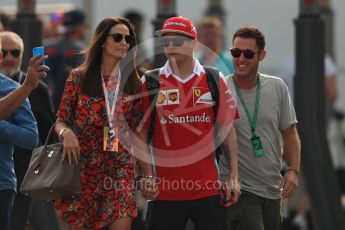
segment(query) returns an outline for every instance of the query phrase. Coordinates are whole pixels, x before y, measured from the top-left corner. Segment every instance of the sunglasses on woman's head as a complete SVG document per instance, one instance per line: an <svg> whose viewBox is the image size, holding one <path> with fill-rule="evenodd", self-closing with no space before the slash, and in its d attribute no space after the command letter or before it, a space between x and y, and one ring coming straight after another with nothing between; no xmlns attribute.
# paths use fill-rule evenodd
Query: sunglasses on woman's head
<svg viewBox="0 0 345 230"><path fill-rule="evenodd" d="M161 38L160 41L161 46L166 47L168 47L171 42L174 46L178 47L183 45L185 41L192 40L188 38L178 37L176 38Z"/></svg>
<svg viewBox="0 0 345 230"><path fill-rule="evenodd" d="M253 50L247 49L243 50L238 48L232 48L231 50L230 48L231 55L235 58L239 58L243 52L244 57L248 59L252 59L254 56L256 52L252 51Z"/></svg>
<svg viewBox="0 0 345 230"><path fill-rule="evenodd" d="M12 56L16 58L18 58L20 54L21 51L19 49L15 49L11 50L1 49L1 50L3 54L4 59L8 54L9 53L11 53Z"/></svg>
<svg viewBox="0 0 345 230"><path fill-rule="evenodd" d="M112 36L113 40L117 43L121 42L124 39L127 44L130 44L134 42L134 37L131 35L123 35L119 33L114 33L116 34L111 34L108 36Z"/></svg>

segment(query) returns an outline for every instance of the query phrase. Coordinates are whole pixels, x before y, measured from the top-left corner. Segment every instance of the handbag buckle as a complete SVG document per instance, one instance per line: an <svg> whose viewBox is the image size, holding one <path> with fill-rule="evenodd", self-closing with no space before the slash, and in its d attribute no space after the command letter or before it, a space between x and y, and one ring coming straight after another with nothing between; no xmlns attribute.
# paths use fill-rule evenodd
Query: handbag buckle
<svg viewBox="0 0 345 230"><path fill-rule="evenodd" d="M52 155L54 154L54 151L50 151L48 155L49 158L53 156Z"/></svg>
<svg viewBox="0 0 345 230"><path fill-rule="evenodd" d="M32 169L34 170L34 174L38 174L40 170L40 164L38 164Z"/></svg>

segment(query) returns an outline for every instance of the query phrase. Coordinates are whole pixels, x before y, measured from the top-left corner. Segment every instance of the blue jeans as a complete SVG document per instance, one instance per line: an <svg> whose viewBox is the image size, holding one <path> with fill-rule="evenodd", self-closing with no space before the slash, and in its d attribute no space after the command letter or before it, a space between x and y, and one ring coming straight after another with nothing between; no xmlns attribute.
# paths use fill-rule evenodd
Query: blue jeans
<svg viewBox="0 0 345 230"><path fill-rule="evenodd" d="M281 199L269 199L261 197L249 192L242 190L241 195L237 203L232 206L227 208L226 212L227 218L227 229L230 230L280 230L282 225L281 210Z"/></svg>
<svg viewBox="0 0 345 230"><path fill-rule="evenodd" d="M12 210L14 199L16 194L14 190L10 189L11 190L0 190L0 229L5 230L9 230L11 212Z"/></svg>

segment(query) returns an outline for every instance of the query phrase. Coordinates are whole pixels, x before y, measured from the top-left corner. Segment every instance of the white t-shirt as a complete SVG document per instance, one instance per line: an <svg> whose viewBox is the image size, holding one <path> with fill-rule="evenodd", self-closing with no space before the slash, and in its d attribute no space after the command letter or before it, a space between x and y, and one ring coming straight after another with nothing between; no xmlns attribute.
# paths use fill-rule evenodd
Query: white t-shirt
<svg viewBox="0 0 345 230"><path fill-rule="evenodd" d="M281 71L280 76L285 82L287 84L292 99L294 99L294 83L293 85L295 74L295 59L292 55L286 62ZM337 71L336 65L330 55L326 54L324 59L325 63L325 77L329 77L334 76L336 75Z"/></svg>

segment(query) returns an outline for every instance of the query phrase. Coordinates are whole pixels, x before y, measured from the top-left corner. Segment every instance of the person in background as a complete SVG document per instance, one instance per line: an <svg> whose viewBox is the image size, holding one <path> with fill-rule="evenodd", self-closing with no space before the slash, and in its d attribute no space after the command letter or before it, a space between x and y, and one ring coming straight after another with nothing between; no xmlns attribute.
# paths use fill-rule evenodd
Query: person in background
<svg viewBox="0 0 345 230"><path fill-rule="evenodd" d="M213 17L209 16L201 19L196 25L198 33L198 39L201 44L199 44L198 51L196 54L197 58L200 60L201 64L211 66L219 69L224 75L228 75L234 72L234 68L232 64L232 59L230 53L224 49L224 26L220 19Z"/></svg>
<svg viewBox="0 0 345 230"><path fill-rule="evenodd" d="M22 95L29 91L36 87L37 81L27 81L23 87L28 88L14 93L9 97L3 98L18 87L19 84L0 73L0 97L5 104L10 100L11 101L13 96L20 96L20 103L17 103L8 110L15 110L7 115L5 112L4 119L0 121L0 147L1 151L0 158L1 171L0 176L0 225L1 229L8 230L10 226L10 218L17 188L16 184L17 182L14 170L13 153L13 149L15 145L25 148L32 149L38 145L38 139L37 124L31 110L30 105L28 100L23 101ZM30 60L28 73L30 78L37 80L39 76L45 76L43 75L38 75L36 71L48 70L46 66L39 67L40 63L38 60L42 61L46 59L46 57L39 58L35 57ZM2 49L2 44L0 38L0 64L2 61L3 57L15 53L13 50L8 50Z"/></svg>
<svg viewBox="0 0 345 230"><path fill-rule="evenodd" d="M125 13L123 17L129 19L131 23L132 23L135 29L136 38L137 42L137 51L136 62L138 67L137 67L141 74L148 70L152 68L152 64L150 60L147 55L148 55L146 48L142 43L142 36L144 21L144 17L142 13L135 10L130 10Z"/></svg>
<svg viewBox="0 0 345 230"><path fill-rule="evenodd" d="M336 65L332 57L327 53L324 58L324 66L325 88L326 104L327 112L326 117L330 119L333 114L334 110L333 109L333 105L338 97L338 93L336 81L337 69ZM295 59L292 55L286 62L284 66L282 67L280 75L281 77L286 83L289 89L290 94L294 102L294 89L295 67Z"/></svg>
<svg viewBox="0 0 345 230"><path fill-rule="evenodd" d="M27 75L20 69L24 50L24 44L22 39L17 33L7 31L5 32L0 32L0 37L2 45L2 50L6 52L6 55L3 55L3 60L0 66L0 73L1 73L22 85ZM43 144L47 136L49 129L55 120L55 116L51 99L49 95L47 86L40 80L37 87L30 93L29 98L31 109L37 122L39 135L39 143ZM11 229L25 229L28 219L32 199L18 192L16 195L11 216ZM13 154L15 172L17 179L17 191L20 191L20 186L30 162L32 149L27 149L15 146Z"/></svg>
<svg viewBox="0 0 345 230"><path fill-rule="evenodd" d="M6 13L2 11L0 11L0 31L11 31L12 29L12 20L10 16Z"/></svg>
<svg viewBox="0 0 345 230"><path fill-rule="evenodd" d="M43 30L43 44L52 44L56 43L59 39L62 39L63 33L64 32L63 25L63 20L64 12L61 10L57 9L55 12L51 13L49 18L48 20L44 20L42 21L43 25L42 24Z"/></svg>
<svg viewBox="0 0 345 230"><path fill-rule="evenodd" d="M56 112L60 103L61 97L69 71L83 62L84 56L80 53L85 47L84 41L87 35L88 30L86 23L86 17L83 11L79 10L72 10L64 13L62 26L61 29L63 33L63 38L50 44L45 44L46 48L46 54L50 57L47 62L46 65L50 67L50 71L48 72L48 76L45 80L49 88L50 92L52 96L54 107L54 109Z"/></svg>
<svg viewBox="0 0 345 230"><path fill-rule="evenodd" d="M240 114L240 119L233 121L238 137L239 174L241 190L241 195L237 203L227 209L228 229L253 230L281 230L281 199L292 197L297 187L300 164L300 156L301 146L296 126L297 122L295 111L286 84L280 78L263 74L258 72L259 64L266 57L265 36L259 29L253 26L246 26L238 28L233 36L231 50L235 72L227 78L229 89L236 91L238 109ZM283 177L281 176L282 158L283 152L288 167Z"/></svg>
<svg viewBox="0 0 345 230"><path fill-rule="evenodd" d="M303 167L301 170L301 175L298 188L294 197L288 201L287 205L289 209L289 214L293 214L296 210L296 214L292 220L292 224L300 227L301 230L307 230L309 224L309 229L312 229L312 223L310 220L310 208L309 197L307 193L306 188L305 181L303 175ZM330 119L334 118L336 110L334 107L334 103L335 103L338 97L338 92L336 80L337 78L337 67L333 59L329 54L325 54L324 61L324 69L325 98L326 96L325 105L326 110L325 113L326 123L328 127ZM280 74L280 76L288 86L291 97L294 102L294 90L295 68L295 58L292 56L288 58L288 59L282 68ZM336 157L336 151L331 151L333 162Z"/></svg>
<svg viewBox="0 0 345 230"><path fill-rule="evenodd" d="M73 199L61 199L55 201L60 219L71 225L73 229L89 229L130 230L132 219L137 216L134 187L133 185L136 159L129 151L132 145L130 134L134 132L142 116L142 104L140 99L134 96L141 93L141 85L135 63L135 51L136 43L134 29L127 19L115 17L109 17L102 20L98 25L89 46L85 51L86 59L80 66L72 70L66 82L65 88L57 115L57 124L55 128L56 133L63 139L63 158L72 164L80 164L81 170L81 197Z"/></svg>
<svg viewBox="0 0 345 230"><path fill-rule="evenodd" d="M12 113L26 99L33 89L37 87L39 79L47 77L46 71L48 71L50 67L39 65L46 60L47 60L48 56L39 57L35 56L30 59L29 65L27 71L27 77L24 81L23 84L18 87L16 87L5 95L0 98L0 120L4 119ZM0 61L1 63L4 53L0 47ZM1 45L1 40L0 43Z"/></svg>

